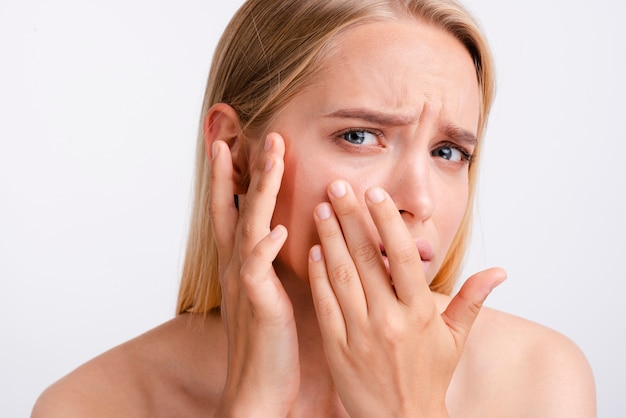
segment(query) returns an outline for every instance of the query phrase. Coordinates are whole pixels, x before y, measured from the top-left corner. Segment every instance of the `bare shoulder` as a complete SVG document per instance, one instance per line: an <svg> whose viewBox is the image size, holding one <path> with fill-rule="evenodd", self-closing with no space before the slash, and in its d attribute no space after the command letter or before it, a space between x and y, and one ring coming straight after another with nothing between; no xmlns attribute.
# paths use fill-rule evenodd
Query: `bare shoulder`
<svg viewBox="0 0 626 418"><path fill-rule="evenodd" d="M131 411L123 411L132 399L135 404L142 401L141 391L136 384L141 382L141 373L133 359L134 346L142 344L140 336L137 340L127 342L102 354L82 365L50 386L41 394L34 407L31 418L48 417L103 417L128 415Z"/></svg>
<svg viewBox="0 0 626 418"><path fill-rule="evenodd" d="M502 410L498 416L570 418L581 417L589 418L596 416L595 385L591 369L585 356L574 342L560 333L533 322L492 309L484 308L479 315L467 344L468 356L474 364L488 365L489 372L484 375L491 383L493 399Z"/></svg>
<svg viewBox="0 0 626 418"><path fill-rule="evenodd" d="M216 321L209 318L182 315L138 337L108 351L84 364L47 388L38 399L33 409L32 418L77 417L131 417L186 416L206 415L207 410L211 410L211 402L220 394L223 383L224 351L221 344L222 335Z"/></svg>

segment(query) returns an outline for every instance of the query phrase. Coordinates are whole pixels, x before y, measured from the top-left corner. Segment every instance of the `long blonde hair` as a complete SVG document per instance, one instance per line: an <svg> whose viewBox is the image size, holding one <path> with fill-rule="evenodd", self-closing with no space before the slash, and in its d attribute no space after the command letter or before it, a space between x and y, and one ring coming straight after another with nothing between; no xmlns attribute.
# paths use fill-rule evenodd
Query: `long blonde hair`
<svg viewBox="0 0 626 418"><path fill-rule="evenodd" d="M273 116L287 104L291 98L319 76L325 50L343 32L357 25L377 20L410 16L441 28L456 37L465 47L473 59L481 95L478 135L479 140L483 136L494 93L493 63L488 45L476 22L462 6L453 0L248 0L237 12L227 27L216 49L206 88L197 145L194 203L176 313L190 312L203 313L220 306L221 292L219 283L217 249L208 215L210 163L206 156L203 125L205 116L212 105L222 102L234 108L238 114L244 138L261 138ZM447 294L451 292L465 255L471 223L480 144L480 140L469 170L469 200L464 217L439 271L431 284L431 290Z"/></svg>

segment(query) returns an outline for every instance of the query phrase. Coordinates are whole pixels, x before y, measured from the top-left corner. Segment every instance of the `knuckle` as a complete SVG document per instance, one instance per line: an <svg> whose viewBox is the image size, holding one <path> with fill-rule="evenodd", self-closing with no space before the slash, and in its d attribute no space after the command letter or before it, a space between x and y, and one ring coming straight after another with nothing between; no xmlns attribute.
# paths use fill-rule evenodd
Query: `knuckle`
<svg viewBox="0 0 626 418"><path fill-rule="evenodd" d="M248 239L254 236L254 231L255 229L253 223L248 219L243 219L241 223L241 235L244 239Z"/></svg>
<svg viewBox="0 0 626 418"><path fill-rule="evenodd" d="M340 235L340 230L335 228L319 228L318 233L318 234L322 240L326 240L331 239L336 237Z"/></svg>
<svg viewBox="0 0 626 418"><path fill-rule="evenodd" d="M261 246L257 244L253 247L251 252L251 256L257 258L261 260L264 260L265 258L265 253L261 247Z"/></svg>
<svg viewBox="0 0 626 418"><path fill-rule="evenodd" d="M460 292L458 296L462 301L471 317L472 318L476 317L479 313L483 305L483 301L469 298L467 296L464 292Z"/></svg>
<svg viewBox="0 0 626 418"><path fill-rule="evenodd" d="M361 210L358 206L354 205L338 205L335 209L336 213L340 216L345 217L352 217L361 214Z"/></svg>
<svg viewBox="0 0 626 418"><path fill-rule="evenodd" d="M346 286L352 279L354 274L352 266L345 264L341 264L332 268L330 272L330 276L332 280L336 285L341 286Z"/></svg>
<svg viewBox="0 0 626 418"><path fill-rule="evenodd" d="M416 316L416 322L418 329L426 329L430 327L434 324L436 319L440 316L435 307L433 307L429 309L418 309Z"/></svg>
<svg viewBox="0 0 626 418"><path fill-rule="evenodd" d="M328 296L326 297L321 297L317 299L317 305L318 315L323 318L330 317L335 314L335 308L336 302L332 296Z"/></svg>
<svg viewBox="0 0 626 418"><path fill-rule="evenodd" d="M262 179L257 182L255 187L255 191L259 193L263 193L266 191L267 187L267 186L266 182L262 181Z"/></svg>
<svg viewBox="0 0 626 418"><path fill-rule="evenodd" d="M356 260L364 262L369 263L373 262L377 260L380 252L376 245L369 241L363 241L356 244L352 252L353 256Z"/></svg>
<svg viewBox="0 0 626 418"><path fill-rule="evenodd" d="M381 324L381 330L382 337L386 344L392 347L398 345L405 333L404 332L405 327L404 322L399 318L395 316L389 315L384 315Z"/></svg>
<svg viewBox="0 0 626 418"><path fill-rule="evenodd" d="M267 156L264 156L264 153L260 153L262 154L258 154L255 160L255 167L258 171L263 172L267 162Z"/></svg>
<svg viewBox="0 0 626 418"><path fill-rule="evenodd" d="M400 248L393 252L393 257L395 261L399 264L407 264L415 262L419 253L417 251L414 245L413 246Z"/></svg>

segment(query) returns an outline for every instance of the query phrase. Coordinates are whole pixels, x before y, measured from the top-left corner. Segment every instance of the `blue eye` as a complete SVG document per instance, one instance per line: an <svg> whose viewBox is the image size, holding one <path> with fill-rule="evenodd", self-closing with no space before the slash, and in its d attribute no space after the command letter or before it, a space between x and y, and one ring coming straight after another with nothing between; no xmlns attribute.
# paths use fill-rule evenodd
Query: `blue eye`
<svg viewBox="0 0 626 418"><path fill-rule="evenodd" d="M448 145L443 146L439 147L431 152L431 156L437 157L453 162L470 161L472 157L470 153L466 151L456 147Z"/></svg>
<svg viewBox="0 0 626 418"><path fill-rule="evenodd" d="M374 145L378 143L376 134L362 130L351 130L353 131L344 132L341 136L344 140L350 143L357 145Z"/></svg>

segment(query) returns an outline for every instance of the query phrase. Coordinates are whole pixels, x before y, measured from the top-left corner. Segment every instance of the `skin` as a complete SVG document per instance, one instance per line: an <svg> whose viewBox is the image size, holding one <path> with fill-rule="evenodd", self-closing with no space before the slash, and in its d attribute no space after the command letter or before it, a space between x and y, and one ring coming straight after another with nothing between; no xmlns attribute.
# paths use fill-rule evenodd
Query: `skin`
<svg viewBox="0 0 626 418"><path fill-rule="evenodd" d="M271 129L282 134L268 136L263 150L272 151L261 155L257 167L271 172L265 177L253 177L249 189L261 192L242 199L241 216L252 213L248 235L242 244L230 241L239 213L232 208L221 208L215 219L232 218L230 225L222 221L216 234L221 248L243 248L235 263L228 253L220 264L227 265L224 285L228 293L240 272L255 283L243 283L252 307L244 311L245 298L233 298L237 311L228 317L232 342L249 332L249 316L274 328L244 342L230 368L243 370L227 384L225 411L252 406L257 410L262 403L282 396L286 402L277 410L267 409L278 417L289 411L296 395L300 377L297 339L317 339L320 326L330 370L344 404L356 416L410 415L424 407L423 416L443 416L445 393L476 311L454 303L443 320L427 287L440 265L467 208L469 164L462 155L473 153L474 143L463 138L475 136L478 118L478 88L470 55L451 35L409 22L396 23L393 44L383 41L388 25L374 25L349 33L327 60L324 81L300 93L277 117ZM478 276L466 292L470 303L478 308L490 290L505 277L502 271L494 271ZM271 223L287 226L291 236L281 249L285 233L282 227L275 228L276 240L259 246L269 248L261 263L251 256L252 246L268 234ZM448 364L437 385L421 370L429 364ZM372 403L363 401L368 386L388 380L388 394L372 393ZM304 255L321 238L327 263L321 262L321 247L313 247L319 259L308 266ZM386 204L365 205L364 191L384 195ZM362 352L368 341L387 341L388 345L379 353ZM283 169L294 174L281 179L279 164L282 157L282 139L289 146ZM384 244L397 294L391 284L379 249ZM259 360L245 358L248 346L259 347ZM356 129L359 145L345 140L347 129ZM279 384L273 389L265 382L272 373ZM313 299L307 283L307 269L311 269ZM417 343L432 332L432 345ZM466 131L465 136L449 136L451 129ZM393 347L402 336L411 334L401 347ZM422 359L421 364L406 372L413 359ZM224 202L230 203L231 189L224 191ZM278 276L292 298L280 290ZM414 240L420 240L424 263ZM349 364L359 357L360 369ZM348 333L356 336L354 342L345 338ZM445 319L455 317L448 329ZM315 220L302 215L315 212ZM271 261L279 254L273 272ZM248 376L250 368L260 375ZM424 384L414 377L424 375ZM374 184L392 192L387 194ZM451 158L440 157L446 151ZM387 410L396 404L399 410ZM378 222L369 221L368 213ZM250 364L264 364L261 369ZM317 312L310 303L316 301Z"/></svg>
<svg viewBox="0 0 626 418"><path fill-rule="evenodd" d="M471 59L460 43L443 31L411 20L368 24L347 32L327 59L323 82L298 94L275 119L269 136L248 151L257 158L246 161L236 113L226 104L215 105L208 114L207 151L213 161L210 210L220 251L220 278L224 293L221 315L181 315L170 322L89 362L47 390L38 402L32 416L259 416L586 417L595 415L593 380L584 356L568 339L533 323L481 307L489 292L506 277L501 269L491 269L470 277L453 299L431 293L428 288L445 255L468 203L467 162L460 156L473 151L478 115L478 88ZM249 171L251 181L243 189L239 174ZM239 211L233 205L232 194L241 194ZM344 136L348 128L362 132ZM363 144L350 143L356 136Z"/></svg>

